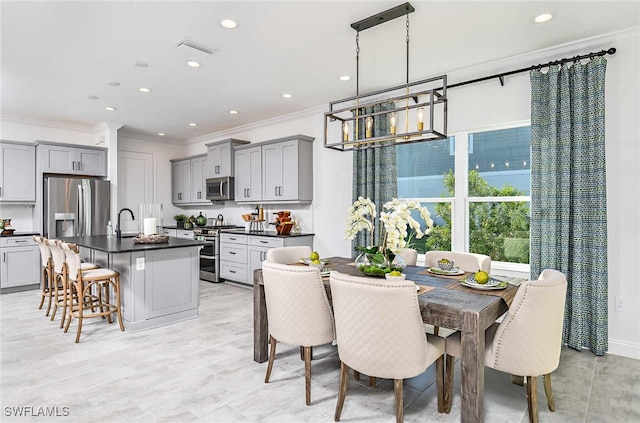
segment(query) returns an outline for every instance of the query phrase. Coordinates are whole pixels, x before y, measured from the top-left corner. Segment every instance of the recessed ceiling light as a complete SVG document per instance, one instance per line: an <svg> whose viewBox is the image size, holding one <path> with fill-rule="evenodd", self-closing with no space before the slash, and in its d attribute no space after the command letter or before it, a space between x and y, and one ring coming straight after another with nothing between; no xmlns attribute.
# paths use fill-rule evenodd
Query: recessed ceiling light
<svg viewBox="0 0 640 423"><path fill-rule="evenodd" d="M194 68L198 68L202 66L201 63L198 62L194 60L189 60L186 62L187 66Z"/></svg>
<svg viewBox="0 0 640 423"><path fill-rule="evenodd" d="M91 95L87 95L86 98L90 100L94 100L98 99L98 97Z"/></svg>
<svg viewBox="0 0 640 423"><path fill-rule="evenodd" d="M118 109L116 108L111 106L107 106L106 108L105 106L105 110L110 111L115 111Z"/></svg>
<svg viewBox="0 0 640 423"><path fill-rule="evenodd" d="M351 77L347 75L344 75L339 77L339 79L342 81L348 81L352 78Z"/></svg>
<svg viewBox="0 0 640 423"><path fill-rule="evenodd" d="M142 68L145 68L149 66L147 63L139 61L136 61L134 64L134 66Z"/></svg>
<svg viewBox="0 0 640 423"><path fill-rule="evenodd" d="M189 123L189 127L190 126L194 127L197 126L197 124L192 122L193 123Z"/></svg>
<svg viewBox="0 0 640 423"><path fill-rule="evenodd" d="M232 29L236 28L237 25L235 21L229 19L225 19L220 22L221 26L228 29Z"/></svg>
<svg viewBox="0 0 640 423"><path fill-rule="evenodd" d="M292 98L292 95L289 93L284 93L283 95L282 93L282 97L286 99Z"/></svg>
<svg viewBox="0 0 640 423"><path fill-rule="evenodd" d="M536 23L543 23L547 22L553 18L553 15L550 13L542 13L533 17L533 22Z"/></svg>
<svg viewBox="0 0 640 423"><path fill-rule="evenodd" d="M152 91L150 88L142 87L141 86L138 90L141 92L146 93L148 93Z"/></svg>
<svg viewBox="0 0 640 423"><path fill-rule="evenodd" d="M229 113L232 114L237 114L240 113L236 110L230 110Z"/></svg>
<svg viewBox="0 0 640 423"><path fill-rule="evenodd" d="M158 135L161 136L165 136L166 134L162 132L159 132Z"/></svg>
<svg viewBox="0 0 640 423"><path fill-rule="evenodd" d="M116 81L113 81L106 83L111 86L119 86L120 84L120 83Z"/></svg>

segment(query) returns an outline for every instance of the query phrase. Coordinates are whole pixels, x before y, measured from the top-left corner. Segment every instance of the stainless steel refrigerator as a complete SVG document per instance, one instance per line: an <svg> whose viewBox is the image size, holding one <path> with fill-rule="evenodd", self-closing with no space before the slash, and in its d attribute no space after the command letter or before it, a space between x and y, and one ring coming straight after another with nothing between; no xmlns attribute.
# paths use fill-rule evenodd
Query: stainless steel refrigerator
<svg viewBox="0 0 640 423"><path fill-rule="evenodd" d="M43 232L45 237L54 239L73 236L106 235L107 224L110 219L110 181L98 179L48 176L44 178L44 210L43 219L44 223Z"/></svg>

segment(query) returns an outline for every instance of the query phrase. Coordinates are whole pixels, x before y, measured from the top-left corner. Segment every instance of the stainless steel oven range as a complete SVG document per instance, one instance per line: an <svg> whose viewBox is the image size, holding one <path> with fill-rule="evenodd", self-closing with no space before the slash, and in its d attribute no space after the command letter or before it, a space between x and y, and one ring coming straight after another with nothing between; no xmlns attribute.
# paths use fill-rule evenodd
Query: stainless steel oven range
<svg viewBox="0 0 640 423"><path fill-rule="evenodd" d="M231 225L217 225L213 226L197 227L193 229L194 239L204 241L205 245L200 251L200 279L216 283L221 282L220 275L220 229L238 229L242 227Z"/></svg>

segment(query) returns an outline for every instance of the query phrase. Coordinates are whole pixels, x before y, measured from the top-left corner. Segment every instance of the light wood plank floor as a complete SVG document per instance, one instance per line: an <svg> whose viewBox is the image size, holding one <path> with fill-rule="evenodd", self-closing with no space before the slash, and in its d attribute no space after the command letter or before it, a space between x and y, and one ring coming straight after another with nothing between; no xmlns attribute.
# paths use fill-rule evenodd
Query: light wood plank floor
<svg viewBox="0 0 640 423"><path fill-rule="evenodd" d="M227 284L213 284L201 281L200 318L138 333L120 332L116 323L110 325L100 319L88 319L84 326L80 344L74 344L75 322L67 335L58 329L59 319L52 322L38 308L39 294L36 290L0 295L1 351L2 355L0 364L2 421L40 421L52 419L65 422L332 422L338 387L339 363L334 346L316 348L312 365L312 406L304 406L304 371L297 347L279 345L270 384L263 383L266 365L252 361L252 294L250 290ZM640 361L613 356L597 357L590 353L564 349L558 370L552 374L556 413L547 410L541 381L539 386L540 422L640 422ZM359 383L351 379L341 422L394 422L393 382L381 379L373 390L364 378ZM511 384L509 375L486 369L485 422L527 422L525 389ZM451 415L437 414L433 368L424 374L405 382L405 422L459 422L460 396L456 389ZM48 412L59 417L29 417ZM457 364L455 383L459 388L459 368Z"/></svg>

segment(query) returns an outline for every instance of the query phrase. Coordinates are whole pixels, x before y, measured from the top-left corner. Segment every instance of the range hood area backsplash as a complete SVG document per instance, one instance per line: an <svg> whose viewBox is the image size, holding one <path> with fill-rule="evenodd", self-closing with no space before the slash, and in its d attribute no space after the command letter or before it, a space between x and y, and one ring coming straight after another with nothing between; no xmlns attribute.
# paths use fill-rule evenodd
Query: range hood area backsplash
<svg viewBox="0 0 640 423"><path fill-rule="evenodd" d="M177 213L182 213L188 216L198 216L200 212L209 219L215 219L219 214L223 215L225 224L244 226L245 224L242 218L242 214L254 213L256 210L256 204L251 206L247 205L239 205L231 201L224 202L224 207L220 207L221 203L214 203L210 206L202 206L179 208ZM275 227L268 222L275 222L274 212L285 210L290 210L294 221L298 223L301 232L308 233L313 233L313 217L312 204L288 204L276 205L271 204L263 206L265 218L264 227L265 230L275 232ZM175 225L172 214L164 223L167 226Z"/></svg>

